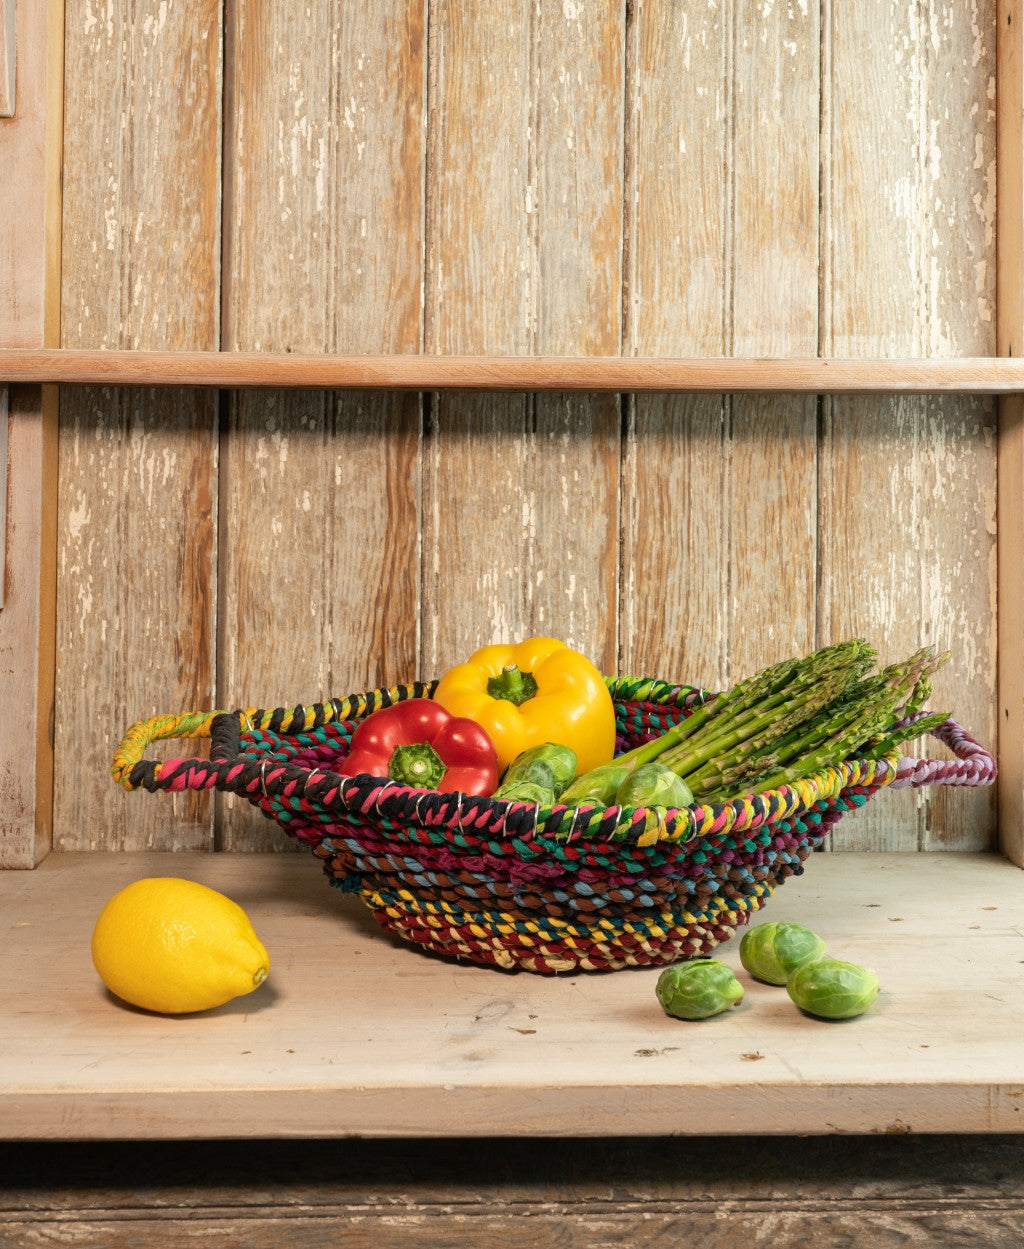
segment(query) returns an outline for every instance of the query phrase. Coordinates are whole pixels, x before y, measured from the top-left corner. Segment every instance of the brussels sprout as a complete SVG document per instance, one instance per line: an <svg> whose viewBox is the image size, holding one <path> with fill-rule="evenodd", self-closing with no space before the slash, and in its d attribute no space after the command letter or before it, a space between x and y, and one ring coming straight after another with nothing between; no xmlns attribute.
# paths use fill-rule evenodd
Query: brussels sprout
<svg viewBox="0 0 1024 1249"><path fill-rule="evenodd" d="M513 802L534 803L550 807L555 801L554 791L551 787L524 781L520 781L509 784L503 784L492 797L498 800Z"/></svg>
<svg viewBox="0 0 1024 1249"><path fill-rule="evenodd" d="M524 782L549 788L556 797L575 777L577 765L577 755L571 748L555 743L546 743L521 752L510 764L503 777L501 786L494 796L505 797L502 791L507 786Z"/></svg>
<svg viewBox="0 0 1024 1249"><path fill-rule="evenodd" d="M703 958L675 964L662 971L656 985L656 994L661 1005L669 1015L686 1020L699 1020L711 1017L739 1004L743 997L743 989L731 969L718 959Z"/></svg>
<svg viewBox="0 0 1024 1249"><path fill-rule="evenodd" d="M562 792L559 800L568 806L610 806L614 801L619 787L633 769L627 764L623 765L613 761L593 769L579 777Z"/></svg>
<svg viewBox="0 0 1024 1249"><path fill-rule="evenodd" d="M491 796L496 799L514 801L531 801L537 799L525 798L521 795L524 788L528 791L539 790L544 792L547 803L553 803L555 796L554 776L550 767L541 761L535 761L518 776L511 776L507 773L504 780Z"/></svg>
<svg viewBox="0 0 1024 1249"><path fill-rule="evenodd" d="M809 1014L826 1019L843 1019L855 1017L865 1012L875 1000L879 991L877 974L869 968L834 959L821 959L799 967L788 980L786 987L790 997L799 1008Z"/></svg>
<svg viewBox="0 0 1024 1249"><path fill-rule="evenodd" d="M824 955L826 946L822 938L807 928L795 923L764 923L750 929L744 934L739 947L740 960L744 968L758 980L775 985L784 985L797 968Z"/></svg>
<svg viewBox="0 0 1024 1249"><path fill-rule="evenodd" d="M664 764L653 762L638 767L626 777L617 790L615 796L615 803L624 807L662 807L681 808L693 803L693 794L683 779Z"/></svg>

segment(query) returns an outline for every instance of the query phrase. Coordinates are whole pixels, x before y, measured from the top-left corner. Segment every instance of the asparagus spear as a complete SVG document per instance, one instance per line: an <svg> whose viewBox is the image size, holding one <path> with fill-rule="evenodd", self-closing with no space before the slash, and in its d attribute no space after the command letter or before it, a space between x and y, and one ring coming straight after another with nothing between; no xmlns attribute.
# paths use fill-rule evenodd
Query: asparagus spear
<svg viewBox="0 0 1024 1249"><path fill-rule="evenodd" d="M927 725L920 721L911 733L905 724L894 741L894 732L907 715L907 708L920 705L922 683L930 690L930 676L948 657L948 653L936 656L931 648L925 648L901 664L892 665L873 677L865 678L846 690L839 699L799 729L776 741L773 753L777 766L762 769L755 782L757 789L770 789L816 773L845 759L871 749L867 757L877 758L889 752L901 741L928 731L929 727L945 719L945 715L930 717ZM694 778L689 778L692 790L704 801L723 801L744 791L744 786L736 786L734 777L721 777L722 784L694 785Z"/></svg>
<svg viewBox="0 0 1024 1249"><path fill-rule="evenodd" d="M922 718L918 711L931 692L931 676L950 656L926 646L905 660L871 674L877 653L863 638L857 638L819 649L800 659L787 659L744 679L656 739L618 757L614 763L630 769L657 760L681 776L701 801L718 801L757 789L772 788L814 773L859 753L868 758L880 758L909 737L920 735L947 717L941 715ZM586 792L586 777L581 777L562 796L571 803L574 789Z"/></svg>
<svg viewBox="0 0 1024 1249"><path fill-rule="evenodd" d="M773 665L739 682L728 692L720 695L659 737L619 756L617 762L634 766L656 760L667 762L661 756L688 741L691 749L706 753L707 748L728 749L722 740L740 730L752 730L764 724L773 710L779 710L779 714L795 710L803 697L811 698L818 682L845 673L847 680L855 680L872 664L875 652L862 638L826 646L802 659L790 659Z"/></svg>

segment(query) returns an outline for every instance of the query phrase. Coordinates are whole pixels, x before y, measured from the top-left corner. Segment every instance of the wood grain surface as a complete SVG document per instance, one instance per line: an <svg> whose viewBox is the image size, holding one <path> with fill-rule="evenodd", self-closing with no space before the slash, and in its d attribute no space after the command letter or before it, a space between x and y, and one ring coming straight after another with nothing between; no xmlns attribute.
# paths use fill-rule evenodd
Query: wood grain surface
<svg viewBox="0 0 1024 1249"><path fill-rule="evenodd" d="M1014 395L998 403L997 485L998 581L998 720L1001 769L998 782L999 836L1004 853L1020 866L1024 866L1024 654L1019 645L1024 604L1024 427L1024 395ZM998 54L997 196L1000 207L998 223L998 351L1008 356L1019 356L1024 339L1024 25L1020 5L1013 0L1001 0L997 6Z"/></svg>
<svg viewBox="0 0 1024 1249"><path fill-rule="evenodd" d="M372 6L249 4L229 4L228 268L225 273L223 346L231 350L413 354L422 346L422 257L424 242L426 15L424 0L392 0ZM406 680L418 667L420 491L420 401L418 395L304 391L265 394L237 393L231 398L223 446L218 705L292 705ZM226 849L282 847L283 843L261 819L229 800L224 803L219 837Z"/></svg>
<svg viewBox="0 0 1024 1249"><path fill-rule="evenodd" d="M995 353L995 0L923 20L918 8L634 2L626 6L507 0L471 9L452 0L390 0L375 6L155 0L101 22L83 2L69 5L63 344L364 356L712 357L954 359ZM867 633L888 661L930 640L955 652L935 692L984 741L995 734L995 403L986 397L838 395L784 394L622 392L525 392L481 393L488 364L465 366L466 390L432 389L241 391L232 395L63 390L58 742L67 767L55 807L63 845L277 845L248 813L188 808L159 829L141 812L129 823L105 775L111 741L136 718L212 700L222 705L293 704L438 672L482 643L540 631L564 637L606 668L720 686L763 663L844 636ZM996 818L989 793L901 797L838 846L974 849L992 844ZM139 488L140 463L165 451L160 509Z"/></svg>
<svg viewBox="0 0 1024 1249"><path fill-rule="evenodd" d="M819 45L817 13L784 6L747 11L738 6L707 7L697 18L683 6L638 5L631 45L631 190L628 200L630 251L630 346L640 353L807 356L817 350L817 110ZM631 508L623 531L628 582L623 621L623 670L662 673L717 689L786 653L810 650L815 645L816 409L814 398L734 396L697 398L637 397L626 463ZM678 83L683 81L698 111L678 109ZM779 299L767 317L763 302L768 274Z"/></svg>
<svg viewBox="0 0 1024 1249"><path fill-rule="evenodd" d="M25 1145L0 1147L0 1238L7 1249L33 1249L40 1244L70 1240L83 1249L156 1249L170 1242L186 1246L212 1243L248 1249L311 1249L342 1244L355 1249L477 1249L482 1244L508 1249L695 1245L703 1249L851 1247L868 1243L887 1249L924 1243L937 1249L965 1249L970 1245L1016 1249L1024 1222L1024 1152L1020 1138L938 1136L776 1141L762 1136L741 1140L622 1137L601 1142L480 1140L441 1142L349 1142L200 1144Z"/></svg>
<svg viewBox="0 0 1024 1249"><path fill-rule="evenodd" d="M610 6L541 5L506 0L478 11L450 2L432 6L432 111L425 345L428 351L609 355L619 351L622 175L622 23ZM606 668L616 660L619 418L617 397L439 396L433 402L425 447L421 663L425 674L438 675L485 642L541 634L563 638Z"/></svg>
<svg viewBox="0 0 1024 1249"><path fill-rule="evenodd" d="M17 717L18 731L0 732L0 867L31 867L50 849L52 834L55 578L57 399L53 386L4 387L0 406L0 549L0 708ZM54 0L29 5L9 0L0 13L0 28L17 43L17 100L9 97L10 115L0 121L0 157L5 171L0 181L0 347L36 350L57 345L59 334L59 232L61 163L62 5ZM5 69L12 44L0 52Z"/></svg>
<svg viewBox="0 0 1024 1249"><path fill-rule="evenodd" d="M337 389L405 391L567 392L700 393L788 396L831 394L872 396L928 395L1013 397L1024 390L1024 359L1010 357L874 358L727 356L615 356L472 354L358 355L280 351L185 351L53 348L0 348L0 379L9 383L166 387Z"/></svg>
<svg viewBox="0 0 1024 1249"><path fill-rule="evenodd" d="M16 103L17 63L16 0L0 0L0 119L14 116Z"/></svg>
<svg viewBox="0 0 1024 1249"><path fill-rule="evenodd" d="M923 38L916 11L891 7L881 13L839 3L825 6L822 191L822 344L825 354L891 356L908 352L942 356L969 349L994 352L993 194L994 116L989 96L995 56L994 31L974 25L967 11L951 12L940 39ZM825 400L821 443L819 613L823 638L864 634L890 656L909 654L925 641L953 651L954 659L937 677L935 699L991 740L994 734L994 405L982 402L838 397ZM870 811L850 848L925 848L946 843L969 849L989 842L993 821L990 791L945 800L904 793L884 816Z"/></svg>
<svg viewBox="0 0 1024 1249"><path fill-rule="evenodd" d="M213 391L83 388L63 391L61 402L59 541L54 817L57 843L69 847L199 848L212 846L212 803L207 796L186 795L164 811L130 809L109 781L110 754L129 721L166 710L209 707L214 699L218 488L218 403ZM144 0L130 9L118 8L101 20L89 3L67 5L63 250L62 343L77 347L152 347L210 349L217 345L219 296L221 55L219 0L170 5Z"/></svg>
<svg viewBox="0 0 1024 1249"><path fill-rule="evenodd" d="M817 7L736 5L731 56L732 125L729 216L731 220L728 351L741 356L806 356L818 350L818 234L816 225L819 191L820 16ZM732 398L723 513L730 524L727 589L730 682L788 653L806 653L817 645L818 407L816 397L736 395ZM765 296L771 290L771 313L766 315ZM780 588L777 594L765 594L768 584Z"/></svg>

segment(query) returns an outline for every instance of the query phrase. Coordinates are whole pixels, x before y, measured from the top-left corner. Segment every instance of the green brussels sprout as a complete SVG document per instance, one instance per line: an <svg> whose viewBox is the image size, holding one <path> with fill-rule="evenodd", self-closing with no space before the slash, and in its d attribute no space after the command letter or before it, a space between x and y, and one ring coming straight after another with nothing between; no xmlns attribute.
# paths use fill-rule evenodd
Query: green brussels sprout
<svg viewBox="0 0 1024 1249"><path fill-rule="evenodd" d="M786 987L790 997L799 1008L809 1014L826 1019L848 1019L864 1013L874 1001L879 991L879 983L875 971L865 967L835 959L821 959L799 967L788 980Z"/></svg>
<svg viewBox="0 0 1024 1249"><path fill-rule="evenodd" d="M571 748L555 743L545 743L520 753L511 763L502 778L501 786L494 797L505 797L502 791L507 786L524 782L549 788L556 798L575 776L577 765L577 755Z"/></svg>
<svg viewBox="0 0 1024 1249"><path fill-rule="evenodd" d="M520 781L509 784L503 784L493 795L494 799L512 802L534 803L549 807L555 803L555 794L551 787L524 781Z"/></svg>
<svg viewBox="0 0 1024 1249"><path fill-rule="evenodd" d="M711 1017L739 1004L743 997L743 988L730 968L718 959L700 958L672 965L661 972L656 985L656 996L668 1015L685 1020L699 1020Z"/></svg>
<svg viewBox="0 0 1024 1249"><path fill-rule="evenodd" d="M506 775L499 787L493 793L492 797L499 800L520 801L534 801L540 799L523 797L524 788L528 791L541 790L546 796L545 801L550 804L554 801L555 795L554 775L550 767L541 761L534 761L521 775L513 776Z"/></svg>
<svg viewBox="0 0 1024 1249"><path fill-rule="evenodd" d="M542 759L533 759L517 767L510 767L502 779L502 785L532 784L555 790L555 774L549 763Z"/></svg>
<svg viewBox="0 0 1024 1249"><path fill-rule="evenodd" d="M580 806L584 805L605 807L613 804L618 789L632 770L629 764L620 764L613 761L607 764L599 766L577 778L561 793L559 801L568 806Z"/></svg>
<svg viewBox="0 0 1024 1249"><path fill-rule="evenodd" d="M614 802L622 807L643 808L652 807L683 808L693 803L693 794L683 779L669 768L657 761L639 766L627 776L617 789Z"/></svg>
<svg viewBox="0 0 1024 1249"><path fill-rule="evenodd" d="M739 951L742 966L758 980L775 985L784 985L797 968L824 955L826 947L824 940L807 928L795 923L764 923L747 930L741 941Z"/></svg>

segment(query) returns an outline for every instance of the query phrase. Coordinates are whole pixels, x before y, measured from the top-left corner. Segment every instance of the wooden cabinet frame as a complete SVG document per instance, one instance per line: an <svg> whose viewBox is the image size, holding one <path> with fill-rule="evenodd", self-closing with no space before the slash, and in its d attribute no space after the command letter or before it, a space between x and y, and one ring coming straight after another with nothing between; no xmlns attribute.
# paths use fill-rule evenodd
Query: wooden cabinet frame
<svg viewBox="0 0 1024 1249"><path fill-rule="evenodd" d="M0 376L0 415L5 427L0 442L0 470L6 481L6 505L0 516L3 588L0 598L0 704L6 725L0 737L0 866L32 867L50 846L53 751L51 736L54 678L56 515L57 387L46 385L9 385L18 379ZM0 185L0 288L4 295L0 319L0 342L14 350L59 343L60 195L64 6L62 0L6 0L0 20L16 17L16 94L10 116L0 119L7 173Z"/></svg>
<svg viewBox="0 0 1024 1249"><path fill-rule="evenodd" d="M351 356L62 349L59 321L63 0L5 0L0 17L17 3L17 94L13 115L0 121L14 176L0 182L0 280L0 411L6 503L0 521L4 554L0 646L0 868L41 868L28 883L11 873L0 877L5 903L19 908L9 959L22 1059L0 1084L0 1109L9 1139L240 1136L602 1134L1020 1132L1019 995L1003 992L1018 952L1021 875L993 855L837 855L823 865L824 891L802 896L810 921L855 923L871 905L878 949L899 930L906 954L889 989L906 1013L934 945L936 925L958 910L958 967L980 999L971 1033L939 994L914 1036L897 1010L866 1057L855 1031L832 1047L811 1046L818 1068L797 1070L784 1060L804 1045L803 1034L762 1065L738 1013L733 1046L697 1047L698 1075L680 1078L675 1044L654 1050L628 976L609 985L600 1026L580 1028L576 999L544 980L524 990L551 1006L505 1024L502 1001L473 1002L457 976L439 997L427 973L418 986L404 949L362 959L364 934L353 930L343 953L322 938L322 916L305 905L310 865L297 857L194 853L175 856L178 870L261 902L275 943L303 951L291 972L292 1013L283 1017L305 1048L283 1048L281 1016L221 1021L219 1052L206 1033L199 1079L186 1023L144 1045L129 1041L108 1002L79 993L81 1010L37 1006L47 974L81 982L81 947L47 947L54 913L69 932L84 933L113 882L165 870L166 855L108 853L50 854L53 766L58 386L293 387L421 391L462 390L852 394L986 394L998 397L997 499L999 835L1004 858L1024 867L1024 176L1024 3L997 0L998 357L899 360L392 355ZM323 1008L325 989L376 1005L380 1050L352 1013ZM514 1079L502 1083L477 1035L490 1025L515 1060ZM569 1071L552 1079L533 1049L534 1040L554 1042ZM631 1069L609 1080L606 1018ZM381 997L390 957L406 991ZM339 961L351 978L339 987Z"/></svg>
<svg viewBox="0 0 1024 1249"><path fill-rule="evenodd" d="M14 117L0 124L15 128L15 177L0 190L0 218L13 224L7 253L15 258L14 299L0 321L0 387L10 387L3 607L0 611L0 697L7 721L20 726L0 739L0 866L33 866L49 849L52 746L56 488L55 483L56 383L232 387L286 386L406 389L680 391L843 393L985 393L999 395L998 502L998 672L1000 845L1007 858L1024 866L1024 510L1024 295L1022 279L1024 100L1024 15L1019 0L1000 0L997 6L998 359L854 360L709 359L681 360L614 358L387 356L340 357L206 352L69 351L59 349L60 144L63 3L19 5L18 99Z"/></svg>

